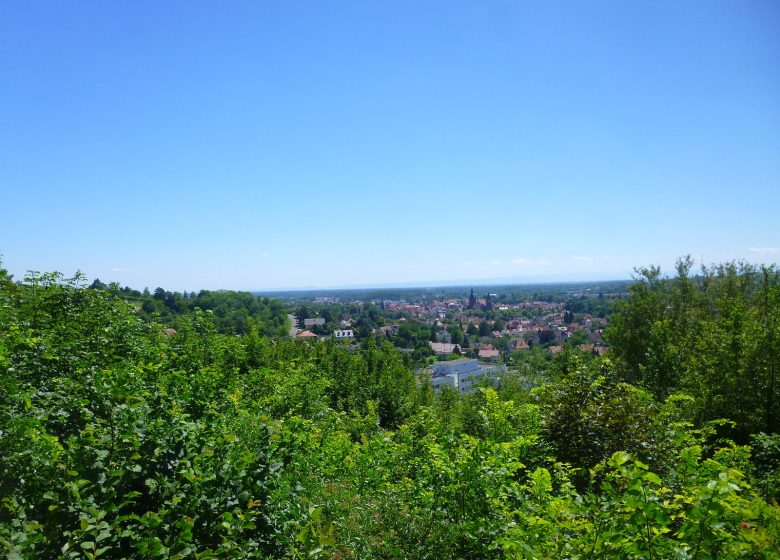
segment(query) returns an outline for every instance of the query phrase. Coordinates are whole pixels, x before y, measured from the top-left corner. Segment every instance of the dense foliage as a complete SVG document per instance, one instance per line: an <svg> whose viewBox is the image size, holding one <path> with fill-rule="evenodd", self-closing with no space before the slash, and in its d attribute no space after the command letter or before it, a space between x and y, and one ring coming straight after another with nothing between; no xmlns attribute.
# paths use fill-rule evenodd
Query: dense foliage
<svg viewBox="0 0 780 560"><path fill-rule="evenodd" d="M663 277L657 267L639 270L639 281L629 289L630 297L619 304L620 313L613 317L607 335L612 351L620 361L620 370L625 379L649 389L658 399L680 390L695 398L697 422L725 418L734 421L733 438L745 443L751 433L780 431L780 348L780 271L775 267L757 267L743 263L729 263L702 269L698 276L690 276L692 261L688 258L678 261L676 277Z"/></svg>
<svg viewBox="0 0 780 560"><path fill-rule="evenodd" d="M709 348L726 361L720 375L735 375L754 365L745 356L731 357L717 344L685 346L686 369L667 376L678 381L660 391L640 350L634 363L622 348L615 361L569 352L544 363L548 383L529 390L527 370L510 372L496 390L487 386L472 394L434 393L428 383L414 375L391 345L368 340L357 350L333 341L314 343L267 337L251 327L244 335L220 331L214 314L196 308L179 318L176 334L166 334L162 325L142 321L134 307L110 290L84 289L79 278L35 274L20 286L0 270L0 547L8 558L377 558L648 559L779 558L780 510L777 505L780 441L772 433L756 434L750 444L723 439L723 426L742 419L721 402L716 409L685 380ZM645 329L632 307L644 301L646 287L634 289L623 319L630 328ZM766 309L743 304L752 319L777 317L777 296ZM755 366L761 373L777 359L777 349L767 350ZM737 424L739 435L764 424ZM618 326L612 336L634 341ZM715 302L732 297L724 287ZM702 371L720 367L714 357ZM666 348L651 335L654 350ZM705 321L706 304L695 317Z"/></svg>
<svg viewBox="0 0 780 560"><path fill-rule="evenodd" d="M286 309L280 301L263 297L257 297L250 293L227 290L212 291L204 289L197 293L170 292L159 287L152 292L147 289L141 292L114 283L107 285L98 280L92 282L89 288L107 291L133 304L135 311L141 319L147 322L159 322L178 329L180 324L188 322L196 311L207 311L213 314L212 320L219 332L241 334L254 330L261 334L269 336L282 336L287 333L289 326Z"/></svg>

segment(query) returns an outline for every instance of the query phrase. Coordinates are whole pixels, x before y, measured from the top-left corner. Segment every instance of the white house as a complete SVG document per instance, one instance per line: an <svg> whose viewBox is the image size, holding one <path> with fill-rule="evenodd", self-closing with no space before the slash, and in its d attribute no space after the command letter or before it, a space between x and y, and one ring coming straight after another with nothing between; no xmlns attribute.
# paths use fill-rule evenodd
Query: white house
<svg viewBox="0 0 780 560"><path fill-rule="evenodd" d="M431 349L437 354L448 355L452 353L457 349L459 354L461 351L460 345L443 342L429 342Z"/></svg>

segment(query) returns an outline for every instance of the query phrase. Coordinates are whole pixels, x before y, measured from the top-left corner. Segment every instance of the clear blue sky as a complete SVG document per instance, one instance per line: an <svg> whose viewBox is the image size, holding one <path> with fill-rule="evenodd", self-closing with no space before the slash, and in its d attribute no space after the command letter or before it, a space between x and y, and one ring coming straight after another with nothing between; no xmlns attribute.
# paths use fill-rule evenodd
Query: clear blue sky
<svg viewBox="0 0 780 560"><path fill-rule="evenodd" d="M780 260L780 8L778 1L441 2L385 2L49 2L5 1L0 4L0 250L5 266L20 279L27 269L73 271L135 287L253 289L491 278L542 279L625 278L634 266L669 265L685 253L708 262L736 259L770 263Z"/></svg>

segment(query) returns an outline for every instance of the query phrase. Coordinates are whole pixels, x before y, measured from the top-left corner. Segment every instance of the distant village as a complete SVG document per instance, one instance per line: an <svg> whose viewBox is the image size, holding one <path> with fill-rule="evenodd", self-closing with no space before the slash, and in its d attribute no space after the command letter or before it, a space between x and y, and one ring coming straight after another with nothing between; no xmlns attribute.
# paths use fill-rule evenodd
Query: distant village
<svg viewBox="0 0 780 560"><path fill-rule="evenodd" d="M572 312L565 301L546 301L528 300L516 302L497 301L496 293L477 296L472 289L467 298L429 298L412 301L385 299L342 302L336 297L317 297L312 309L326 309L330 306L340 306L358 312L345 314L336 322L332 316L309 316L302 318L290 313L290 336L305 339L331 338L352 343L369 336L387 339L402 352L411 353L417 348L417 355L428 356L428 367L434 387L451 386L464 393L475 389L475 381L482 377L491 377L511 363L516 352L539 351L554 354L561 352L566 344L593 355L603 354L607 349L602 335L609 319L586 312ZM414 346L410 348L408 332L418 334ZM372 309L373 321L363 320L367 308Z"/></svg>

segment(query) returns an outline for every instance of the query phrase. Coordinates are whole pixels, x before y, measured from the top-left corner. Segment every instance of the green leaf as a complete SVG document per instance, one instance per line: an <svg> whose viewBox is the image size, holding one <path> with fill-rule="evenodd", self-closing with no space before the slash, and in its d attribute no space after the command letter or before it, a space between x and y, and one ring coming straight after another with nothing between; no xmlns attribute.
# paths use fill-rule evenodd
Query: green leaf
<svg viewBox="0 0 780 560"><path fill-rule="evenodd" d="M630 456L627 452L619 451L614 453L609 461L610 466L616 467L620 467L626 463L630 460Z"/></svg>
<svg viewBox="0 0 780 560"><path fill-rule="evenodd" d="M648 472L643 475L644 479L649 481L655 484L660 486L661 484L661 480L659 476L654 473L650 472Z"/></svg>

